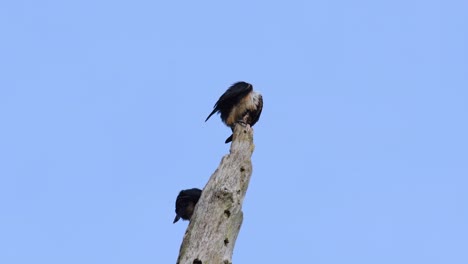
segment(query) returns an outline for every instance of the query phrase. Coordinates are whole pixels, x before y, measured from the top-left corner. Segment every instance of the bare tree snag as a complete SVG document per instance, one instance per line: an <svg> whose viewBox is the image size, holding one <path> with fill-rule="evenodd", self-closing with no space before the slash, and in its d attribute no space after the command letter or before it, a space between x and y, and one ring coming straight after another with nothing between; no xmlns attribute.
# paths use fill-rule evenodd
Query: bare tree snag
<svg viewBox="0 0 468 264"><path fill-rule="evenodd" d="M207 183L197 204L186 232L181 246L178 259L176 264L231 264L234 247L243 219L242 205L248 186L252 172L252 168L251 157L254 149L253 138L253 131L247 124L246 128L238 124L235 127L233 134L234 135L229 154L223 157L219 166Z"/></svg>

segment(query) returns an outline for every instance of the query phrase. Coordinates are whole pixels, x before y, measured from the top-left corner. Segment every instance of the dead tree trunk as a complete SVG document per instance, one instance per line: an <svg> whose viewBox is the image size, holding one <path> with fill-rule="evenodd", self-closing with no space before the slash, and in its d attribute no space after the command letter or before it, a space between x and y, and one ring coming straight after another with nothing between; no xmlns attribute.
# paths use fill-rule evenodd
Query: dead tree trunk
<svg viewBox="0 0 468 264"><path fill-rule="evenodd" d="M177 264L231 264L234 247L243 219L242 205L248 186L252 172L251 156L254 150L253 137L253 131L249 126L245 127L236 124L234 131L234 135L229 154L223 157L219 166L211 177L203 190L202 195L196 206L195 210L183 239L178 258Z"/></svg>

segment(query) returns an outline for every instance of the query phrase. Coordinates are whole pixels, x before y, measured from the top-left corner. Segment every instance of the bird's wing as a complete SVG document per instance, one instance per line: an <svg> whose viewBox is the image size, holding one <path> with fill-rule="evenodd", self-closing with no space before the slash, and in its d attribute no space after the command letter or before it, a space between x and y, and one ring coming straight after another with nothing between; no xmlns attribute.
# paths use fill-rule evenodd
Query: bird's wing
<svg viewBox="0 0 468 264"><path fill-rule="evenodd" d="M189 201L193 201L197 202L201 196L202 190L195 188L191 189L181 191L177 197L176 202L176 204L180 204L185 203Z"/></svg>
<svg viewBox="0 0 468 264"><path fill-rule="evenodd" d="M231 108L237 103L244 97L253 90L253 88L251 84L244 82L237 82L227 89L225 93L220 97L214 106L213 110L206 119L205 122L209 119L212 115L221 110L221 108L227 108L227 109Z"/></svg>
<svg viewBox="0 0 468 264"><path fill-rule="evenodd" d="M203 191L197 188L191 188L193 189L188 189L183 191L183 194L187 196L198 196L198 198L201 194L202 192Z"/></svg>

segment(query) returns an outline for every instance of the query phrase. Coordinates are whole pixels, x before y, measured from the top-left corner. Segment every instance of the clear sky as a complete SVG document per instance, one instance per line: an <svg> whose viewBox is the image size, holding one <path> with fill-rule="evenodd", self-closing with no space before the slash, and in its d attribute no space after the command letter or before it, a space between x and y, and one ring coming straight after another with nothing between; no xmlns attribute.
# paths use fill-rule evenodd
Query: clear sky
<svg viewBox="0 0 468 264"><path fill-rule="evenodd" d="M234 81L249 81L264 96L264 111L255 128L254 172L244 204L244 221L234 252L233 263L392 264L468 263L468 1L364 1L126 1L30 1L17 0L0 2L0 263L11 264L175 263L187 222L173 223L175 197L182 188L203 187L230 147L223 142L231 131L216 117L204 123L216 100Z"/></svg>

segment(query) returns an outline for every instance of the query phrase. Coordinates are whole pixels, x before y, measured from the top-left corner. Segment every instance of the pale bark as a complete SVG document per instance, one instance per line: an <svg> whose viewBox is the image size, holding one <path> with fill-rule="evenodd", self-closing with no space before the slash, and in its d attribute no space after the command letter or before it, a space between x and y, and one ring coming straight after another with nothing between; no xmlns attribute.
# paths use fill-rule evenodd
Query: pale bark
<svg viewBox="0 0 468 264"><path fill-rule="evenodd" d="M234 247L243 219L242 205L248 186L252 172L251 156L254 150L253 137L253 131L249 126L245 127L237 124L234 130L234 137L231 144L230 153L222 158L220 165L211 177L203 190L202 195L197 204L189 225L184 236L177 262L179 264L231 264Z"/></svg>

